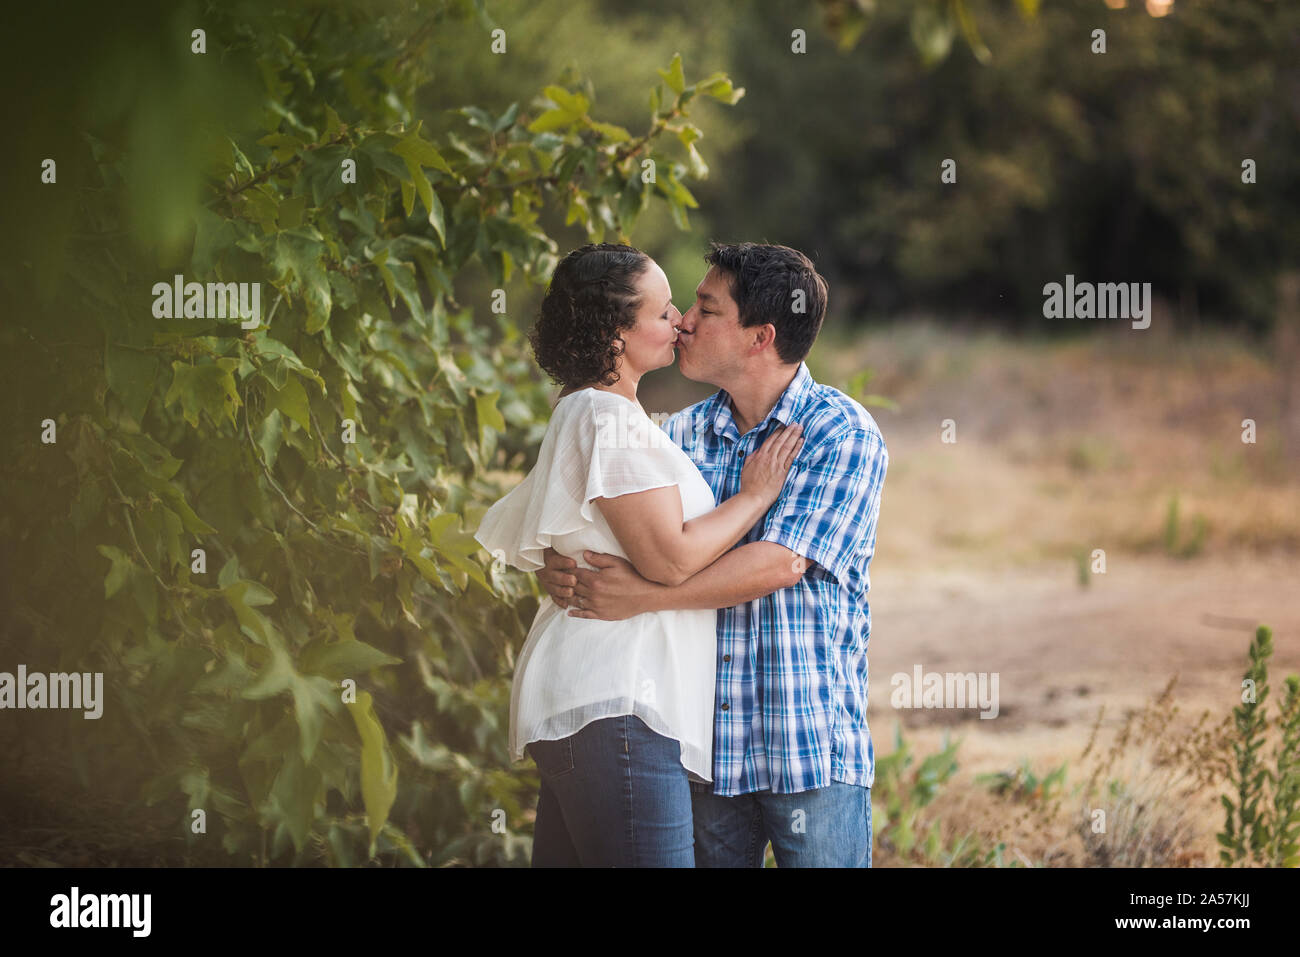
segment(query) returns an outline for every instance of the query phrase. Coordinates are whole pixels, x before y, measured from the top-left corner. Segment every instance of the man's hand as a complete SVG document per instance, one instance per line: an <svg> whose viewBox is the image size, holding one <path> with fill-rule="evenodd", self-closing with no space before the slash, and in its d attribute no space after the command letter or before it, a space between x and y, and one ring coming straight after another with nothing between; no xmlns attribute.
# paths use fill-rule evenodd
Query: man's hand
<svg viewBox="0 0 1300 957"><path fill-rule="evenodd" d="M572 559L558 553L552 548L548 547L544 552L545 566L535 572L540 584L556 605L562 608L569 608L572 601L577 580L573 572L577 567L577 563Z"/></svg>
<svg viewBox="0 0 1300 957"><path fill-rule="evenodd" d="M570 617L603 620L622 620L657 608L654 602L657 594L667 590L667 586L650 581L641 576L630 562L617 556L585 550L583 556L596 570L577 568L574 573L578 580L574 600L567 613Z"/></svg>

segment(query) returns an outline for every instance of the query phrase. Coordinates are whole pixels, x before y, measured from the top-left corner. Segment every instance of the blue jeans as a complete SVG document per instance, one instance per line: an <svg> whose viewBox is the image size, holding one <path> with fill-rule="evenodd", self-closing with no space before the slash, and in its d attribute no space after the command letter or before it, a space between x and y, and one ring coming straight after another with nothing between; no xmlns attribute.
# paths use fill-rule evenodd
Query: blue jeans
<svg viewBox="0 0 1300 957"><path fill-rule="evenodd" d="M688 775L681 763L679 742L652 731L638 716L624 715L592 721L572 736L556 740L532 742L525 748L540 769L541 785L535 827L532 861L533 867L694 867L691 796Z"/></svg>
<svg viewBox="0 0 1300 957"><path fill-rule="evenodd" d="M720 796L712 793L712 785L692 783L696 867L763 867L767 843L771 842L778 867L870 867L872 837L870 788L834 782L827 787L789 794L773 794L769 789L737 796Z"/></svg>

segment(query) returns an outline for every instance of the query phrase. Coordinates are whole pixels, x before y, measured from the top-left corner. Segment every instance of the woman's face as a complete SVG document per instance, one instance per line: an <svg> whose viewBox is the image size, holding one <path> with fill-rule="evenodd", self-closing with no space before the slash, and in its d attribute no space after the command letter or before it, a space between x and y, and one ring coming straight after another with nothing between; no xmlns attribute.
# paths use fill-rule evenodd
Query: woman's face
<svg viewBox="0 0 1300 957"><path fill-rule="evenodd" d="M651 260L637 283L641 303L634 326L621 332L620 337L624 343L624 353L621 361L623 367L639 374L672 364L677 336L676 327L681 323L681 314L671 302L671 289L666 276L660 267Z"/></svg>

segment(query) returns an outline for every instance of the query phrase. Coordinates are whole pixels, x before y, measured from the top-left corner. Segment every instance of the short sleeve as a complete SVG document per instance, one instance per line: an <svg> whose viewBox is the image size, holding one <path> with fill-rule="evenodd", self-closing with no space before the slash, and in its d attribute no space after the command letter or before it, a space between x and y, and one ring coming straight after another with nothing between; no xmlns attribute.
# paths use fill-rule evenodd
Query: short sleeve
<svg viewBox="0 0 1300 957"><path fill-rule="evenodd" d="M544 566L544 552L557 537L581 531L597 520L592 498L617 496L680 483L670 437L623 398L585 389L556 410L545 436L535 466L518 486L487 510L474 537L490 554L523 571L534 571Z"/></svg>
<svg viewBox="0 0 1300 957"><path fill-rule="evenodd" d="M880 433L854 427L836 433L812 450L806 465L789 478L778 501L768 515L761 540L781 544L825 569L846 587L860 591L865 582L865 564L873 554L882 488L889 459Z"/></svg>
<svg viewBox="0 0 1300 957"><path fill-rule="evenodd" d="M587 484L579 512L590 522L596 517L590 500L598 497L613 498L623 495L678 484L681 480L672 438L651 420L619 397L602 397L593 401L592 430L582 438L589 441Z"/></svg>

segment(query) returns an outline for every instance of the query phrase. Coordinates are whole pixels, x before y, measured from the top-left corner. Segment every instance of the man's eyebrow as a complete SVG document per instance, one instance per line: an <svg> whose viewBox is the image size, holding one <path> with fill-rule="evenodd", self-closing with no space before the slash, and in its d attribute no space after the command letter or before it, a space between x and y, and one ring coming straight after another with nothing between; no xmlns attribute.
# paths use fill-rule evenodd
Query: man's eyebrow
<svg viewBox="0 0 1300 957"><path fill-rule="evenodd" d="M704 292L700 292L697 288L696 295L698 299L705 300L716 301L716 297L711 294Z"/></svg>

